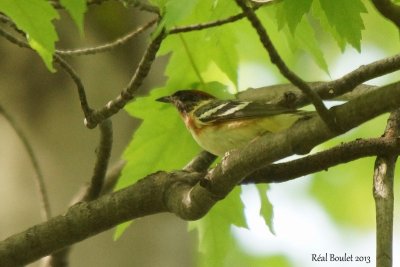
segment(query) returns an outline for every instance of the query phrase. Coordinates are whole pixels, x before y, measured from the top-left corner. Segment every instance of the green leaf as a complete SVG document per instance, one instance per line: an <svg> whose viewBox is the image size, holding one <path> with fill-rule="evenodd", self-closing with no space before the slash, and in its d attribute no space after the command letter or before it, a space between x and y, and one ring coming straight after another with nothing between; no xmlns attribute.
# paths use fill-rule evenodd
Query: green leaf
<svg viewBox="0 0 400 267"><path fill-rule="evenodd" d="M134 183L139 179L149 174L159 170L163 170L167 171L175 169L180 169L193 157L201 150L194 141L186 129L176 110L171 106L154 101L160 97L172 93L165 88L153 89L151 96L137 98L137 100L126 106L126 110L133 116L143 119L143 123L136 131L130 143L124 151L123 158L127 161L116 186L116 190L123 188ZM131 223L127 222L118 226L114 235L114 239L118 239Z"/></svg>
<svg viewBox="0 0 400 267"><path fill-rule="evenodd" d="M238 54L235 45L237 41L235 34L231 30L231 28L226 27L224 28L216 28L212 33L210 41L208 42L208 46L205 48L210 57L216 64L227 76L236 87L238 87L238 64L239 66Z"/></svg>
<svg viewBox="0 0 400 267"><path fill-rule="evenodd" d="M160 54L166 54L172 52L172 56L169 62L169 68L166 74L170 77L177 77L189 80L186 76L188 71L193 83L194 81L202 83L204 78L200 75L207 71L213 61L223 73L225 73L235 86L237 86L238 78L237 74L238 66L238 53L236 47L237 40L235 33L229 25L211 28L200 31L196 31L179 35L170 35L163 44L161 48ZM182 23L190 24L208 21L212 21L227 16L222 11L223 7L226 13L228 10L237 10L233 3L229 5L215 4L214 1L205 0L198 3L194 9L192 16ZM222 78L216 81L223 82ZM169 73L170 69L173 72Z"/></svg>
<svg viewBox="0 0 400 267"><path fill-rule="evenodd" d="M290 60L297 60L298 56L294 53L304 51L310 54L319 68L323 70L327 73L329 73L328 66L320 45L316 38L316 34L309 21L305 18L301 19L296 26L296 31L291 31L288 26L284 26L279 31L279 26L276 24L278 19L274 19L278 14L278 10L273 6L263 9L262 23L266 26L272 41L282 57L289 66L291 64ZM270 18L266 20L264 17Z"/></svg>
<svg viewBox="0 0 400 267"><path fill-rule="evenodd" d="M206 267L213 266L225 266L225 261L228 257L232 257L235 249L234 249L237 245L231 232L231 226L234 225L241 227L247 227L243 211L244 207L240 199L240 188L236 187L223 201L218 202L205 217L197 221L189 222L189 230L196 230L199 237L199 251L201 252L198 266L202 266Z"/></svg>
<svg viewBox="0 0 400 267"><path fill-rule="evenodd" d="M267 190L269 189L269 185L267 184L257 184L256 187L258 191L260 199L261 204L260 213L261 216L271 232L271 233L275 233L273 225L273 207L269 200L267 196Z"/></svg>
<svg viewBox="0 0 400 267"><path fill-rule="evenodd" d="M186 129L183 122L177 112L172 105L168 105L154 101L160 97L173 93L166 88L154 89L150 96L138 98L138 99L125 107L128 113L135 117L143 119L141 126L136 131L132 140L124 152L123 157L127 162L117 185L118 189L132 184L141 178L151 173L159 170L163 170L167 171L175 169L180 169L193 157L201 150L194 141Z"/></svg>
<svg viewBox="0 0 400 267"><path fill-rule="evenodd" d="M287 23L291 32L294 33L298 24L299 24L305 14L309 12L313 0L285 0L277 5L277 13L278 25L281 30Z"/></svg>
<svg viewBox="0 0 400 267"><path fill-rule="evenodd" d="M158 25L157 29L153 35L156 36L164 27L167 31L174 26L176 26L182 20L186 17L192 14L192 12L198 1L199 0L195 0L187 1L183 5L181 0L154 0L150 2L160 8L162 20Z"/></svg>
<svg viewBox="0 0 400 267"><path fill-rule="evenodd" d="M87 10L86 1L84 0L60 0L61 5L64 6L71 16L79 30L80 34L83 36L84 31L83 29L83 25L84 15Z"/></svg>
<svg viewBox="0 0 400 267"><path fill-rule="evenodd" d="M194 140L186 128L176 109L171 105L155 101L157 98L171 94L175 91L174 86L155 89L152 90L150 95L145 97L140 97L125 107L129 114L135 117L144 120L134 134L133 138L123 153L123 157L126 163L116 187L116 190L123 188L132 184L149 174L160 170L169 171L182 168L196 155L200 152L201 149ZM222 85L213 83L211 84L206 84L206 88L201 88L218 96L227 95ZM114 238L120 237L129 224L123 224L118 226Z"/></svg>
<svg viewBox="0 0 400 267"><path fill-rule="evenodd" d="M38 52L48 69L53 72L55 71L52 65L53 55L55 51L55 43L58 39L52 20L59 18L58 14L48 1L40 0L0 0L0 11L2 12L12 19L15 23L17 27L26 33L28 41L31 47Z"/></svg>
<svg viewBox="0 0 400 267"><path fill-rule="evenodd" d="M298 48L302 49L311 54L315 62L318 66L320 68L327 73L329 73L328 66L323 53L321 47L316 39L315 32L307 20L302 20L298 25L295 35L292 42L290 37L287 38L290 43L297 43Z"/></svg>
<svg viewBox="0 0 400 267"><path fill-rule="evenodd" d="M318 1L314 1L316 4L314 9L316 15L320 20L323 27L330 32L331 32L341 48L343 49L345 43L349 43L360 52L361 46L360 42L361 40L361 31L364 30L364 24L360 14L368 12L361 0L354 0L350 1L346 0L338 0L334 1L328 0L319 0L320 7Z"/></svg>

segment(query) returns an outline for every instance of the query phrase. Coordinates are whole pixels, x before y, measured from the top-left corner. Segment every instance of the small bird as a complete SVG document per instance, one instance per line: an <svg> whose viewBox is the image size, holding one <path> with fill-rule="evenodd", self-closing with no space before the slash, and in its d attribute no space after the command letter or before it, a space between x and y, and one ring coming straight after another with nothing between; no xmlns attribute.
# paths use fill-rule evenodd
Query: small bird
<svg viewBox="0 0 400 267"><path fill-rule="evenodd" d="M222 156L227 152L234 149L239 149L254 139L267 133L275 133L288 128L296 121L301 118L309 117L313 112L303 111L285 108L274 104L269 104L259 101L221 100L205 92L197 90L180 90L169 96L165 96L157 99L156 101L173 104L177 109L187 128L190 132L197 143L205 150L215 155Z"/></svg>

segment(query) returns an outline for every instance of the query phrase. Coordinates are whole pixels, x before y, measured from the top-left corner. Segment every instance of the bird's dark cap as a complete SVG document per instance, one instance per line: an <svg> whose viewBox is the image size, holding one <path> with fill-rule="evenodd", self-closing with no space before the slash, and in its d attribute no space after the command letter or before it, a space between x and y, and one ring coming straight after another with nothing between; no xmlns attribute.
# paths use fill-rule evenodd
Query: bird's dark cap
<svg viewBox="0 0 400 267"><path fill-rule="evenodd" d="M177 100L184 102L189 102L187 101L195 102L201 100L207 99L211 99L215 98L215 97L205 92L197 90L180 90L169 96L160 97L155 101L167 103L172 103Z"/></svg>

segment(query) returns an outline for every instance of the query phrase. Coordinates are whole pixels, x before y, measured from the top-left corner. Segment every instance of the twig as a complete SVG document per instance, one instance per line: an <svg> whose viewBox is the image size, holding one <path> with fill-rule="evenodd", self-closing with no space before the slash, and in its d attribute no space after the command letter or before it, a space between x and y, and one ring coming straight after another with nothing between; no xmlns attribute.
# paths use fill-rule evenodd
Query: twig
<svg viewBox="0 0 400 267"><path fill-rule="evenodd" d="M244 184L255 183L279 183L288 181L303 176L325 170L326 171L331 167L335 166L366 157L375 156L381 154L383 150L388 153L400 153L400 142L397 140L382 138L373 138L371 139L362 139L353 141L339 145L330 149L287 162L272 164L262 168L254 172L245 178L242 183Z"/></svg>
<svg viewBox="0 0 400 267"><path fill-rule="evenodd" d="M125 165L125 161L121 160L117 162L112 165L107 172L105 180L101 193L101 195L104 195L109 193L112 192L118 180L121 175L122 170Z"/></svg>
<svg viewBox="0 0 400 267"><path fill-rule="evenodd" d="M99 146L97 149L97 158L91 182L86 195L84 198L85 201L89 201L97 198L102 190L106 173L111 152L113 137L112 127L112 123L110 119L107 119L99 124L100 134L100 139Z"/></svg>
<svg viewBox="0 0 400 267"><path fill-rule="evenodd" d="M0 35L4 37L9 41L12 43L13 43L20 47L25 48L31 49L31 47L26 42L22 41L15 37L11 35L11 34L4 30L0 28Z"/></svg>
<svg viewBox="0 0 400 267"><path fill-rule="evenodd" d="M205 88L206 86L204 79L203 79L200 71L190 50L189 47L182 34L179 34L179 37L181 41L182 45L183 48L186 53L188 59L192 68L196 75L201 85L201 86Z"/></svg>
<svg viewBox="0 0 400 267"><path fill-rule="evenodd" d="M393 225L393 214L394 202L393 184L396 162L399 152L395 153L384 150L383 149L381 155L376 158L373 179L373 194L375 202L376 210L376 266L383 267L392 267L392 261ZM400 133L400 108L390 114L383 138L392 141L398 141Z"/></svg>
<svg viewBox="0 0 400 267"><path fill-rule="evenodd" d="M247 6L244 0L235 0L236 2L241 8L248 19L251 23L253 27L257 32L259 36L261 42L268 53L272 63L276 65L282 75L299 88L308 97L315 107L316 110L331 131L340 132L341 130L334 117L325 106L318 94L310 88L310 86L292 71L288 67L282 59L273 44L266 30L257 16L251 8Z"/></svg>
<svg viewBox="0 0 400 267"><path fill-rule="evenodd" d="M86 95L84 86L81 80L77 74L71 66L63 59L58 55L56 53L54 56L55 62L57 62L70 76L76 85L81 105L81 107L86 118L87 117L92 113L92 109L89 106ZM25 48L32 49L27 43L13 36L7 32L0 28L0 35L1 35L11 42L21 47Z"/></svg>
<svg viewBox="0 0 400 267"><path fill-rule="evenodd" d="M203 30L204 29L215 27L230 23L235 22L242 19L246 17L245 13L240 13L226 18L213 21L204 23L200 23L191 25L177 27L172 29L167 33L169 34L174 34L187 32ZM255 11L263 5L255 5L253 8Z"/></svg>
<svg viewBox="0 0 400 267"><path fill-rule="evenodd" d="M118 47L124 44L149 28L157 22L157 19L153 19L153 20L138 28L124 36L112 42L102 45L95 47L87 48L72 50L56 50L57 55L72 56L89 55L104 52L109 51Z"/></svg>
<svg viewBox="0 0 400 267"><path fill-rule="evenodd" d="M105 106L99 110L93 112L90 116L85 118L85 125L89 128L94 128L98 123L115 114L127 104L127 102L133 99L134 95L133 95L140 86L145 78L146 78L150 70L150 68L154 60L161 43L165 36L165 32L163 30L159 35L155 37L147 48L132 78L129 83L116 99L109 101L106 106Z"/></svg>
<svg viewBox="0 0 400 267"><path fill-rule="evenodd" d="M163 29L160 34L154 38L147 48L134 74L126 87L116 99L110 101L101 109L96 111L92 111L88 104L84 88L82 83L77 75L73 70L71 66L66 63L60 56L54 55L55 59L72 78L77 86L82 108L85 115L85 125L91 129L97 126L98 124L116 113L125 106L127 102L133 99L135 91L139 88L143 81L147 76L150 70L152 64L158 51L162 41L166 35ZM28 44L14 37L0 28L0 35L4 36L8 40L18 46L31 49Z"/></svg>
<svg viewBox="0 0 400 267"><path fill-rule="evenodd" d="M201 23L190 25L176 27L170 30L169 30L168 34L173 34L189 32L193 31L197 31L210 28L215 27L221 26L226 24L235 22L242 19L246 17L247 16L243 13L240 13L236 14L229 17L208 22ZM251 8L255 11L262 7L273 4L275 4L282 1L283 0L273 0L271 1L266 2L254 3L254 4Z"/></svg>
<svg viewBox="0 0 400 267"><path fill-rule="evenodd" d="M37 185L42 207L42 216L44 221L49 220L51 217L50 201L49 200L45 184L42 171L38 162L37 158L29 141L25 134L10 114L5 110L3 106L0 105L0 112L8 122L11 126L24 146L24 147L28 154L30 160L34 169L35 175L35 180Z"/></svg>
<svg viewBox="0 0 400 267"><path fill-rule="evenodd" d="M398 70L400 69L400 54L399 54L380 60L379 60L366 65L363 65L340 78L317 86L313 89L323 98L330 99L338 96L350 91L357 86L367 81L384 75ZM304 99L299 99L298 102L304 102Z"/></svg>
<svg viewBox="0 0 400 267"><path fill-rule="evenodd" d="M372 2L379 12L385 17L390 20L400 29L400 6L395 4L389 0L372 0Z"/></svg>
<svg viewBox="0 0 400 267"><path fill-rule="evenodd" d="M88 117L93 111L90 107L88 103L84 86L80 78L71 65L70 65L60 56L56 54L54 56L55 62L59 64L66 72L71 78L74 82L77 88L78 93L81 106L83 112L85 117Z"/></svg>

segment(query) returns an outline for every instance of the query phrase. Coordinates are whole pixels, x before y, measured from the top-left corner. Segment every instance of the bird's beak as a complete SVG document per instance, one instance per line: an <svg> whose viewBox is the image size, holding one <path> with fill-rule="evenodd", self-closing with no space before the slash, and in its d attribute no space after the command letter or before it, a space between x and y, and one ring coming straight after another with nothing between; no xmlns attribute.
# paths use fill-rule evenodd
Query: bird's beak
<svg viewBox="0 0 400 267"><path fill-rule="evenodd" d="M172 100L171 96L166 96L156 99L156 101L166 103L171 103L172 101Z"/></svg>

